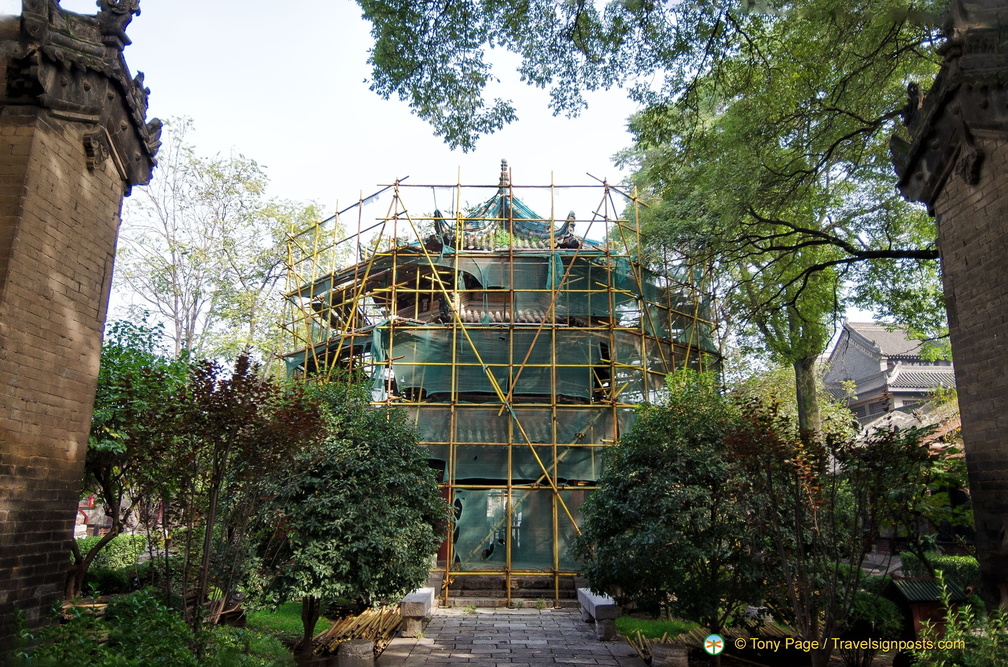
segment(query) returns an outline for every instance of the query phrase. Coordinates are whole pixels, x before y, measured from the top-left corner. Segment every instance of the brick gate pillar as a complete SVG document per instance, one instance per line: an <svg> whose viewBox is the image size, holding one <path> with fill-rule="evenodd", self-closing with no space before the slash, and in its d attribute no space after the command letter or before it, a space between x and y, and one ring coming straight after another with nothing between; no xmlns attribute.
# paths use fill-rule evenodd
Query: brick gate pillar
<svg viewBox="0 0 1008 667"><path fill-rule="evenodd" d="M893 160L904 197L925 203L936 219L968 471L977 532L977 548L988 601L1008 600L1008 10L1000 0L953 1L943 53L945 60L932 88L924 97L914 85L903 118L910 131L910 142L893 137Z"/></svg>
<svg viewBox="0 0 1008 667"><path fill-rule="evenodd" d="M83 470L122 200L133 185L149 182L159 141L160 122L146 123L147 93L142 74L132 77L121 53L129 41L123 30L138 10L138 0L100 0L96 17L63 11L56 0L24 0L21 15L0 17L0 219L0 645L11 635L11 611L22 608L33 624L45 619L51 603L62 595Z"/></svg>

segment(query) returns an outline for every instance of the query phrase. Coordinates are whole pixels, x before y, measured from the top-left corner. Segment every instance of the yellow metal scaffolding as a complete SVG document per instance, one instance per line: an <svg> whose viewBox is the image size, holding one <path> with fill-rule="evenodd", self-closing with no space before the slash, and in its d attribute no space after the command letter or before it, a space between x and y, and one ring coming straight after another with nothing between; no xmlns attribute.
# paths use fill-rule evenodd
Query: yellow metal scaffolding
<svg viewBox="0 0 1008 667"><path fill-rule="evenodd" d="M634 419L634 407L661 394L666 373L679 367L707 368L720 362L707 266L671 250L643 253L636 196L604 182L586 186L515 186L505 161L497 185L421 185L397 181L378 192L389 200L384 215L366 221L364 199L334 218L288 236L289 353L284 356L289 374L326 374L337 368L357 369L370 378L374 403L404 408L417 428L455 517L439 556L447 585L460 576L502 575L508 605L517 577L552 577L554 597L561 597L561 580L577 573L568 549L578 533L578 508L599 477L602 449L613 445ZM599 202L588 217L555 218L558 203L574 200ZM548 200L549 216L541 216L523 201L533 196ZM436 203L437 192L451 192L452 210L442 213Z"/></svg>

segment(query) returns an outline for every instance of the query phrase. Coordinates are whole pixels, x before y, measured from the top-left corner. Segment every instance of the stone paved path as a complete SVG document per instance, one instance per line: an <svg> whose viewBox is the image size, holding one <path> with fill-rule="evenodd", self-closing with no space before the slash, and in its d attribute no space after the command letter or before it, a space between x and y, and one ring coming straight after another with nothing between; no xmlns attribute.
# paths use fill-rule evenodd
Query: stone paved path
<svg viewBox="0 0 1008 667"><path fill-rule="evenodd" d="M622 667L645 667L644 663L621 637L617 642L602 642L596 638L592 624L582 622L578 609L489 609L438 608L420 639L398 637L386 648L377 663L378 667L393 667L419 665L480 665L486 667L496 667L504 665L533 667L540 665L606 665Z"/></svg>

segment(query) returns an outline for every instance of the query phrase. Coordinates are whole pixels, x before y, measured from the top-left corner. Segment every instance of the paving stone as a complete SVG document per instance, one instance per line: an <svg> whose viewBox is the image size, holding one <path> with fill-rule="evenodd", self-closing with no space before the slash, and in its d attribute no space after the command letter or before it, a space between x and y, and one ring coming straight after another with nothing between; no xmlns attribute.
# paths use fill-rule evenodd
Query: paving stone
<svg viewBox="0 0 1008 667"><path fill-rule="evenodd" d="M434 610L432 618L421 639L397 637L389 646L377 662L378 667L396 667L414 665L457 665L495 667L511 666L526 667L561 664L576 665L603 665L611 667L646 667L622 639L618 642L599 642L591 625L583 623L577 609L479 609L467 612L456 608L440 608Z"/></svg>

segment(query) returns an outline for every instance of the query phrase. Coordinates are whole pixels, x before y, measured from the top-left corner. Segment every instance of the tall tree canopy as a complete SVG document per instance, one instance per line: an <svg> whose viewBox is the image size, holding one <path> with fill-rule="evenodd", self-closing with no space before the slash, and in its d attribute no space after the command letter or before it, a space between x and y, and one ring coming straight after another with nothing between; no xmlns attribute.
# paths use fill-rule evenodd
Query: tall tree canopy
<svg viewBox="0 0 1008 667"><path fill-rule="evenodd" d="M814 368L848 299L898 315L913 315L909 322L933 335L944 319L941 299L919 300L921 290L938 295L934 222L923 211L903 201L895 191L887 141L897 127L897 102L911 80L933 71L930 29L882 2L850 3L808 2L804 9L746 23L744 42L700 75L679 98L655 103L631 120L637 146L623 156L637 167L635 179L654 203L648 227L653 238L708 253L720 271L728 316L738 325L737 333L795 371L799 428L805 437L819 430ZM916 284L892 278L909 268L926 281Z"/></svg>
<svg viewBox="0 0 1008 667"><path fill-rule="evenodd" d="M154 179L127 202L113 291L120 297L150 311L166 324L177 356L186 351L199 355L231 358L248 346L261 357L274 351L281 305L280 284L284 271L284 236L291 228L300 229L319 217L315 207L272 198L267 195L268 178L262 166L242 154L208 157L199 155L191 143L192 121L183 117L169 122Z"/></svg>
<svg viewBox="0 0 1008 667"><path fill-rule="evenodd" d="M652 203L649 239L708 255L724 277L729 312L757 345L795 369L802 431L817 430L811 368L831 336L833 322L850 298L933 333L943 324L933 223L924 212L899 199L888 154L888 138L898 129L898 109L905 104L908 82L931 79L939 61L934 50L946 4L940 0L834 0L659 3L643 0L499 3L487 0L439 4L359 0L375 36L373 89L385 96L399 95L451 145L471 149L480 133L492 132L516 117L510 101L484 99L494 80L489 46L520 55L519 76L528 84L550 89L554 112L573 114L585 105L584 92L622 85L643 108L630 122L636 145L621 158L633 167L644 198ZM893 279L912 271L914 281Z"/></svg>
<svg viewBox="0 0 1008 667"><path fill-rule="evenodd" d="M778 44L792 56L815 58L828 64L836 53L857 50L863 61L851 74L858 80L872 80L876 68L903 67L921 43L930 40L947 4L939 0L813 0L796 3L771 0L656 2L649 0L591 0L501 2L494 0L465 0L447 3L418 3L407 0L358 0L365 18L371 22L375 43L370 56L373 67L372 89L384 97L399 96L451 146L471 150L481 134L493 132L518 118L512 101L502 98L486 99L487 89L498 81L493 69L492 48L519 55L518 73L524 83L549 90L553 112L573 115L586 106L584 93L623 86L642 106L651 107L690 96L705 75L718 74L725 63L741 54L755 69L764 65L769 52L751 49L754 35L780 24L798 27L797 43ZM878 26L885 43L851 42L851 38L872 40L873 35L852 35L844 25L867 23Z"/></svg>

